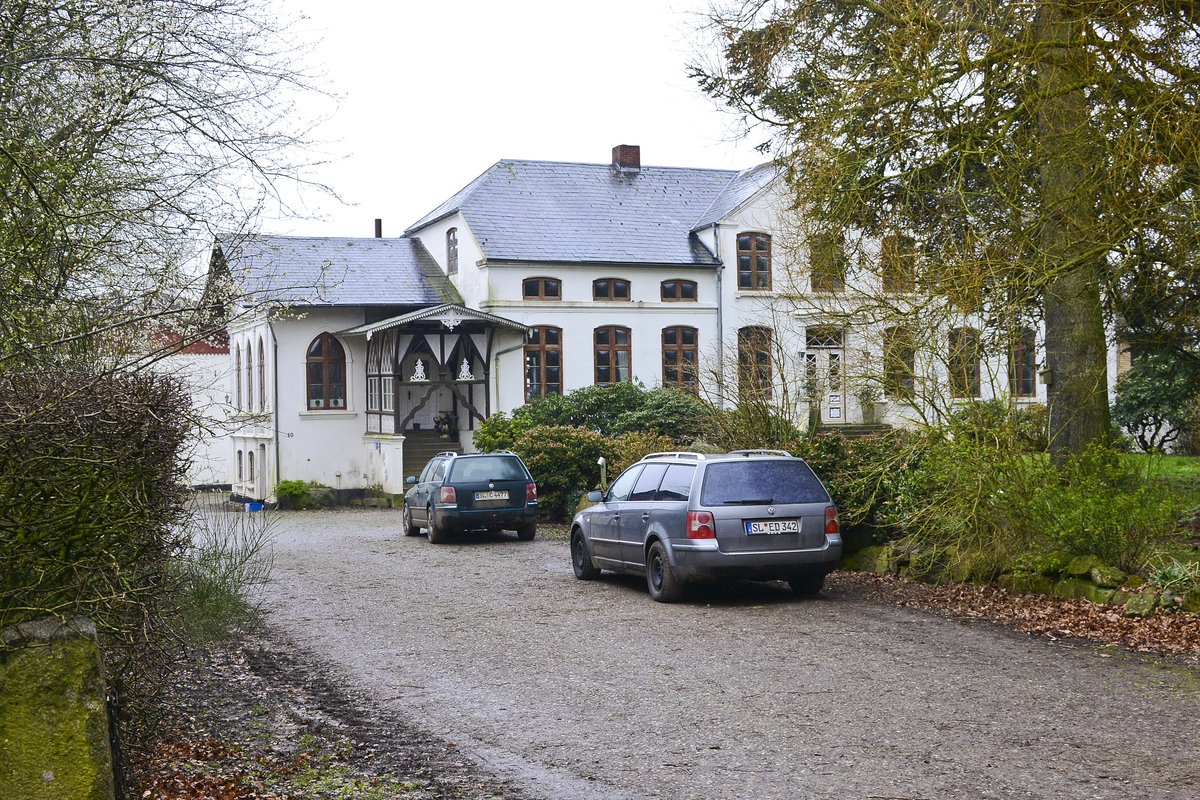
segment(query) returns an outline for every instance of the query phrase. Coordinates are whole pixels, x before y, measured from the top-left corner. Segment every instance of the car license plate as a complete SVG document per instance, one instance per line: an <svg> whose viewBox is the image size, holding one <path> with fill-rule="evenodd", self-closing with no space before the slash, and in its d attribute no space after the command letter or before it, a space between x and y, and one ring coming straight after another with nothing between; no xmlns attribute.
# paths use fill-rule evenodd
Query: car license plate
<svg viewBox="0 0 1200 800"><path fill-rule="evenodd" d="M475 493L475 501L488 501L505 500L509 499L509 491L479 491Z"/></svg>
<svg viewBox="0 0 1200 800"><path fill-rule="evenodd" d="M746 523L747 533L751 535L766 534L799 534L799 521L795 519L752 521Z"/></svg>

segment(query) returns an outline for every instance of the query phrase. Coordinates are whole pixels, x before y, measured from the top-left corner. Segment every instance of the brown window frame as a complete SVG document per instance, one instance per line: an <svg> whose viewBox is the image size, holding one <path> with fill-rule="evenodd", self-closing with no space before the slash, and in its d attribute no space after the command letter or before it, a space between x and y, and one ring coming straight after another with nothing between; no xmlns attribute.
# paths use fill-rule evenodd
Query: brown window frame
<svg viewBox="0 0 1200 800"><path fill-rule="evenodd" d="M916 386L916 348L912 330L901 325L888 328L883 331L883 369L882 384L886 395L893 398L908 400L914 397Z"/></svg>
<svg viewBox="0 0 1200 800"><path fill-rule="evenodd" d="M533 277L525 278L522 283L522 300L549 301L560 301L562 298L562 282L560 279L544 276ZM554 284L557 288L557 295L547 295L546 290L548 282ZM529 294L529 288L531 284L536 284L537 290L534 294Z"/></svg>
<svg viewBox="0 0 1200 800"><path fill-rule="evenodd" d="M671 279L662 281L660 285L660 297L663 302L698 302L698 286L696 281ZM682 290L684 286L691 286L692 297L683 297L683 291ZM668 296L667 289L667 285L674 285L674 296Z"/></svg>
<svg viewBox="0 0 1200 800"><path fill-rule="evenodd" d="M1015 397L1035 397L1037 392L1036 385L1037 362L1036 331L1028 327L1023 327L1015 333L1009 359L1009 383L1010 393Z"/></svg>
<svg viewBox="0 0 1200 800"><path fill-rule="evenodd" d="M810 249L810 280L813 293L835 294L844 292L848 264L845 252L845 240L843 234L823 233L814 236Z"/></svg>
<svg viewBox="0 0 1200 800"><path fill-rule="evenodd" d="M969 327L951 328L948 338L948 371L952 398L976 398L981 397L980 360L981 335L979 330Z"/></svg>
<svg viewBox="0 0 1200 800"><path fill-rule="evenodd" d="M744 231L738 233L736 239L736 256L738 291L769 291L772 287L772 243L770 234L756 231ZM765 270L762 262L765 258Z"/></svg>
<svg viewBox="0 0 1200 800"><path fill-rule="evenodd" d="M882 239L880 259L881 285L884 292L891 294L908 294L915 292L917 275L917 250L916 241L911 237L892 233Z"/></svg>
<svg viewBox="0 0 1200 800"><path fill-rule="evenodd" d="M601 326L593 329L593 347L594 381L595 385L604 386L616 383L632 381L632 336L631 331L628 327L620 326ZM601 380L600 369L609 369L611 378L612 372L621 370L620 359L621 352L626 355L625 362L626 378L606 381ZM602 354L607 354L609 358L609 365L602 367L600 362ZM601 332L607 333L609 341L603 345L599 341ZM625 344L618 344L618 334L623 332L625 336Z"/></svg>
<svg viewBox="0 0 1200 800"><path fill-rule="evenodd" d="M593 301L610 302L627 302L631 300L631 286L629 280L617 278L601 278L593 281L592 286ZM616 296L618 286L623 286L625 297L620 297ZM607 284L607 290L606 294L601 294L599 288L601 284Z"/></svg>
<svg viewBox="0 0 1200 800"><path fill-rule="evenodd" d="M446 230L447 266L447 274L452 275L458 273L458 251L457 228L453 227Z"/></svg>
<svg viewBox="0 0 1200 800"><path fill-rule="evenodd" d="M693 392L698 391L698 329L691 326L669 326L661 330L662 352L662 370L663 386L678 388ZM676 342L668 344L668 334L674 334ZM669 364L668 353L673 353L675 357L674 364ZM692 341L689 345L685 340L689 333ZM675 373L673 378L669 375L672 368ZM690 353L691 359L687 358Z"/></svg>
<svg viewBox="0 0 1200 800"><path fill-rule="evenodd" d="M563 393L562 329L554 326L534 326L528 336L524 350L525 366L525 401L528 402L534 398ZM555 368L550 363L552 354L557 356L558 381L554 382L548 380L548 371ZM535 369L537 376L537 391L533 392L530 376ZM557 341L551 345L548 340L548 333L553 334ZM531 356L535 357L538 363L530 365ZM551 386L557 386L557 390L551 390Z"/></svg>
<svg viewBox="0 0 1200 800"><path fill-rule="evenodd" d="M311 411L342 411L348 407L348 384L346 370L345 348L331 333L323 332L311 341L306 351L305 391L306 395L306 410ZM312 380L314 366L320 367L321 381L317 382ZM319 344L321 348L319 355L313 355L314 347ZM320 397L316 396L314 389L320 387ZM340 372L341 380L336 380L336 372ZM319 400L320 404L313 404Z"/></svg>
<svg viewBox="0 0 1200 800"><path fill-rule="evenodd" d="M746 326L738 330L738 398L766 400L773 396L773 329L763 326Z"/></svg>

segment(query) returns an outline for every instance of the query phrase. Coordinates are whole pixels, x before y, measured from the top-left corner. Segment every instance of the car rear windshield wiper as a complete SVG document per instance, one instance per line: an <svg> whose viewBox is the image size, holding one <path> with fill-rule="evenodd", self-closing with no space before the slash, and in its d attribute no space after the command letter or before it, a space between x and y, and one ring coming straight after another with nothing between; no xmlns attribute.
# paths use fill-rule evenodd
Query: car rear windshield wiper
<svg viewBox="0 0 1200 800"><path fill-rule="evenodd" d="M763 505L775 502L773 498L764 498L762 499L754 499L730 500L724 501L723 505Z"/></svg>

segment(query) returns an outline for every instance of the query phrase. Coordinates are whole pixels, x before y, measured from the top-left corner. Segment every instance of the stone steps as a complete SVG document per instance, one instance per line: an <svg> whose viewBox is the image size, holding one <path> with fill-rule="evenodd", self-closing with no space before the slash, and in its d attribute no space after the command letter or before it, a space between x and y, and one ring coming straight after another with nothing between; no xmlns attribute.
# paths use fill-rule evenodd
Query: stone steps
<svg viewBox="0 0 1200 800"><path fill-rule="evenodd" d="M406 478L412 475L419 475L431 459L439 453L446 452L462 453L462 448L457 438L443 438L434 431L421 431L407 431L404 446L404 473Z"/></svg>
<svg viewBox="0 0 1200 800"><path fill-rule="evenodd" d="M884 434L892 430L892 426L882 423L849 423L837 425L822 424L817 429L817 433L837 432L848 438L854 439Z"/></svg>

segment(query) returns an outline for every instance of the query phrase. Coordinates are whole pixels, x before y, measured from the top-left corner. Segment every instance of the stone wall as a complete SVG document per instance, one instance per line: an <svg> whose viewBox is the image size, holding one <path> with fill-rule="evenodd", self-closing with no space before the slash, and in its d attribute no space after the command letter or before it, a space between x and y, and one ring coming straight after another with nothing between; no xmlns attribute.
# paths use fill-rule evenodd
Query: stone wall
<svg viewBox="0 0 1200 800"><path fill-rule="evenodd" d="M1014 572L1000 575L995 582L1017 593L1037 593L1066 598L1082 598L1094 602L1121 606L1126 617L1145 617L1157 611L1182 611L1200 614L1200 588L1194 588L1183 594L1147 585L1139 576L1127 574L1104 563L1096 557L1062 554L1046 559L1045 568L1039 572ZM843 568L924 579L957 581L962 577L953 574L953 564L946 570L904 541L894 541L881 546L868 547L845 557L842 563Z"/></svg>
<svg viewBox="0 0 1200 800"><path fill-rule="evenodd" d="M102 663L92 622L78 619L65 624L49 619L25 623L0 631L4 643L0 651L0 798L31 800L114 800L114 784Z"/></svg>

